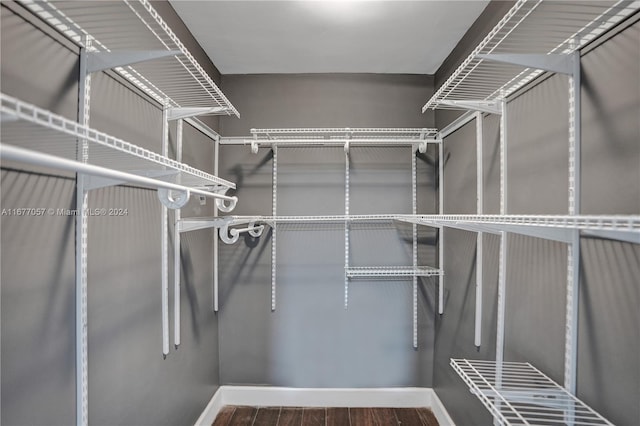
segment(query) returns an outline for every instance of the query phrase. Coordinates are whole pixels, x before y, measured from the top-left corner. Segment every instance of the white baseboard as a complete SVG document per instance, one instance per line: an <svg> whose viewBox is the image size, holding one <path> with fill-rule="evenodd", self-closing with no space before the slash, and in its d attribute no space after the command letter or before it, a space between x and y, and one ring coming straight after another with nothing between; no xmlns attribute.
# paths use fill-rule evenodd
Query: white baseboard
<svg viewBox="0 0 640 426"><path fill-rule="evenodd" d="M195 426L211 426L221 409L224 405L223 401L222 396L224 392L220 390L224 387L219 387L217 391L216 391L200 416L195 422Z"/></svg>
<svg viewBox="0 0 640 426"><path fill-rule="evenodd" d="M440 400L431 388L298 388L247 386L220 386L197 421L196 426L210 426L223 405L311 407L392 407L396 408L413 407L427 407L431 409L441 426L455 426L453 422Z"/></svg>
<svg viewBox="0 0 640 426"><path fill-rule="evenodd" d="M440 426L455 426L455 424L441 401L434 390L430 389L432 393L431 400L431 405L430 407Z"/></svg>

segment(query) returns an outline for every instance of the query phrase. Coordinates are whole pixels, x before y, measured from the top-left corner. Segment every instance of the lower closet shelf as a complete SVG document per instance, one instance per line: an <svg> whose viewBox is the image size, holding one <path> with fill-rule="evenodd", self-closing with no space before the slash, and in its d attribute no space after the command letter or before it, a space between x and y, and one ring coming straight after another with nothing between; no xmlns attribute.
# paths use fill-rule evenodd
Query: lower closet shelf
<svg viewBox="0 0 640 426"><path fill-rule="evenodd" d="M346 276L350 278L361 278L378 277L382 278L393 277L407 277L430 276L436 276L443 275L441 270L432 267L424 266L413 267L411 266L379 266L375 267L350 267L346 268Z"/></svg>
<svg viewBox="0 0 640 426"><path fill-rule="evenodd" d="M522 362L501 362L479 360L451 359L451 365L469 387L471 392L478 397L483 404L501 425L613 425L607 420L530 364Z"/></svg>

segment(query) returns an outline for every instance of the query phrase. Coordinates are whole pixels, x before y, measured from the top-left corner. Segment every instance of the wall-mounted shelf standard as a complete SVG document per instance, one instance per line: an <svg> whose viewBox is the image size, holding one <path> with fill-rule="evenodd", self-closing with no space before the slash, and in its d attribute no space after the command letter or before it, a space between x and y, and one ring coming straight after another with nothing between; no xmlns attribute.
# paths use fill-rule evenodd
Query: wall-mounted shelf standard
<svg viewBox="0 0 640 426"><path fill-rule="evenodd" d="M421 110L434 109L470 109L494 113L500 110L499 100L507 97L541 74L543 70L570 74L569 54L581 48L599 35L637 10L638 1L598 2L572 1L562 2L535 0L519 0L428 101Z"/></svg>
<svg viewBox="0 0 640 426"><path fill-rule="evenodd" d="M129 182L151 187L169 189L202 195L234 202L234 197L222 195L227 189L235 188L235 184L161 155L87 127L45 110L0 93L2 132L2 144L18 147L21 151L28 150L31 154L30 158L35 158L44 153L51 161L49 166L55 168L57 160L67 160L64 164L70 165L77 159L79 139L87 143L90 155L86 163L77 162L79 167L83 167L81 173L100 177L100 179L89 179L85 188L92 189ZM95 173L90 172L95 165Z"/></svg>
<svg viewBox="0 0 640 426"><path fill-rule="evenodd" d="M478 397L483 404L491 413L500 425L611 425L611 423L530 364L521 362L501 362L459 359L451 359L451 365L469 387L470 391Z"/></svg>
<svg viewBox="0 0 640 426"><path fill-rule="evenodd" d="M85 49L87 37L90 42L88 72L112 68L161 104L168 102L170 107L208 108L200 113L240 116L238 112L201 66L147 0L130 1L83 2L67 1L45 1L23 0L22 4L80 46Z"/></svg>

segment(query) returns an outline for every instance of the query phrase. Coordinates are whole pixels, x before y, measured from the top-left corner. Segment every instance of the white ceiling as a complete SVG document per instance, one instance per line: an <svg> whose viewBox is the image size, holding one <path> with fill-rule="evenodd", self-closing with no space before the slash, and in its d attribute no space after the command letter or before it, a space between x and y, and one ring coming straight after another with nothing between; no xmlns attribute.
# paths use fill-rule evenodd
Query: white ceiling
<svg viewBox="0 0 640 426"><path fill-rule="evenodd" d="M216 1L170 0L171 4L222 74L297 73L400 73L433 74L486 6L489 0L445 1L356 1L352 0L320 1L301 0L295 1Z"/></svg>

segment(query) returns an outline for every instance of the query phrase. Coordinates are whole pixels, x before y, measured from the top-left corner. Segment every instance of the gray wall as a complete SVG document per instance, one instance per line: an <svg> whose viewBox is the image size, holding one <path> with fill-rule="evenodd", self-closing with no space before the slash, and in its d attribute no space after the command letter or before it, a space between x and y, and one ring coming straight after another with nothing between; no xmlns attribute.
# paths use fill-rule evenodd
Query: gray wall
<svg viewBox="0 0 640 426"><path fill-rule="evenodd" d="M581 289L579 313L578 396L615 424L636 425L640 419L639 394L640 372L637 355L640 349L638 304L640 300L638 286L640 246L584 236L581 241ZM636 23L599 45L586 49L583 56L582 119L582 213L587 214L638 214L640 210L640 145L640 128L637 120L640 103L637 79L640 74L640 24ZM483 344L478 352L473 345L475 293L475 234L447 229L444 234L445 249L446 297L445 313L436 323L434 388L458 425L491 424L491 417L448 365L450 358L495 359L495 316L499 241L496 237L485 236L483 311ZM567 78L553 75L541 81L508 102L508 213L563 214L567 212ZM505 360L530 362L558 382L563 383L564 317L566 277L566 245L539 239L510 235L508 256L505 345ZM475 213L475 121L445 139L445 213ZM486 117L491 124L485 127L484 165L485 175L485 213L497 213L499 204L497 117ZM437 125L443 128L455 114L437 113Z"/></svg>
<svg viewBox="0 0 640 426"><path fill-rule="evenodd" d="M274 128L327 127L433 127L433 112L421 115L421 108L430 95L433 85L433 76L421 75L334 74L267 74L263 75L223 75L223 89L241 112L241 119L226 117L221 120L221 131L224 136L247 136L251 128Z"/></svg>
<svg viewBox="0 0 640 426"><path fill-rule="evenodd" d="M221 383L316 387L430 386L432 374L434 303L434 280L428 279L420 283L419 310L419 350L412 349L411 281L353 281L350 286L348 311L343 308L344 280L344 224L312 225L279 225L277 236L277 309L270 311L271 271L271 233L267 232L256 241L250 238L231 246L221 245L220 365ZM224 76L223 87L242 112L242 119L223 118L221 123L224 136L248 135L251 128L306 127L425 127L433 124L433 116L420 114L420 107L433 91L432 77L405 75L314 75L270 75ZM344 214L344 153L342 148L279 148L278 153L278 215ZM407 148L351 148L351 214L411 213L411 150ZM240 200L234 214L271 214L271 151L261 148L255 156L245 147L223 146L221 150L221 175L237 182ZM364 225L352 226L351 263L356 266L411 264L411 227L398 224ZM418 160L420 213L435 212L434 154L431 150ZM420 263L433 265L435 261L434 234L422 229L420 236Z"/></svg>
<svg viewBox="0 0 640 426"><path fill-rule="evenodd" d="M200 231L184 234L182 248L182 346L163 360L161 351L160 242L160 204L154 191L127 186L118 186L90 192L90 208L126 208L128 216L89 218L88 310L89 319L89 422L93 424L187 424L195 421L218 386L218 354L217 319L211 310L212 256L213 231ZM73 216L27 217L2 217L2 251L1 268L2 314L2 425L67 425L75 423L75 222ZM2 2L2 91L75 120L77 113L78 49L15 4ZM120 78L101 73L92 78L91 126L159 153L161 146L161 111L158 106L130 89ZM36 172L30 166L2 163L2 208L38 207L75 208L75 180ZM213 171L213 149L211 141L187 125L185 129L184 161L205 171ZM167 3L155 3L176 31L184 35L184 28ZM211 214L211 202L204 206L192 200L183 210L183 216ZM185 39L189 49L201 56L192 39ZM171 129L172 155L175 151L175 129ZM216 69L207 64L212 76L218 79Z"/></svg>

